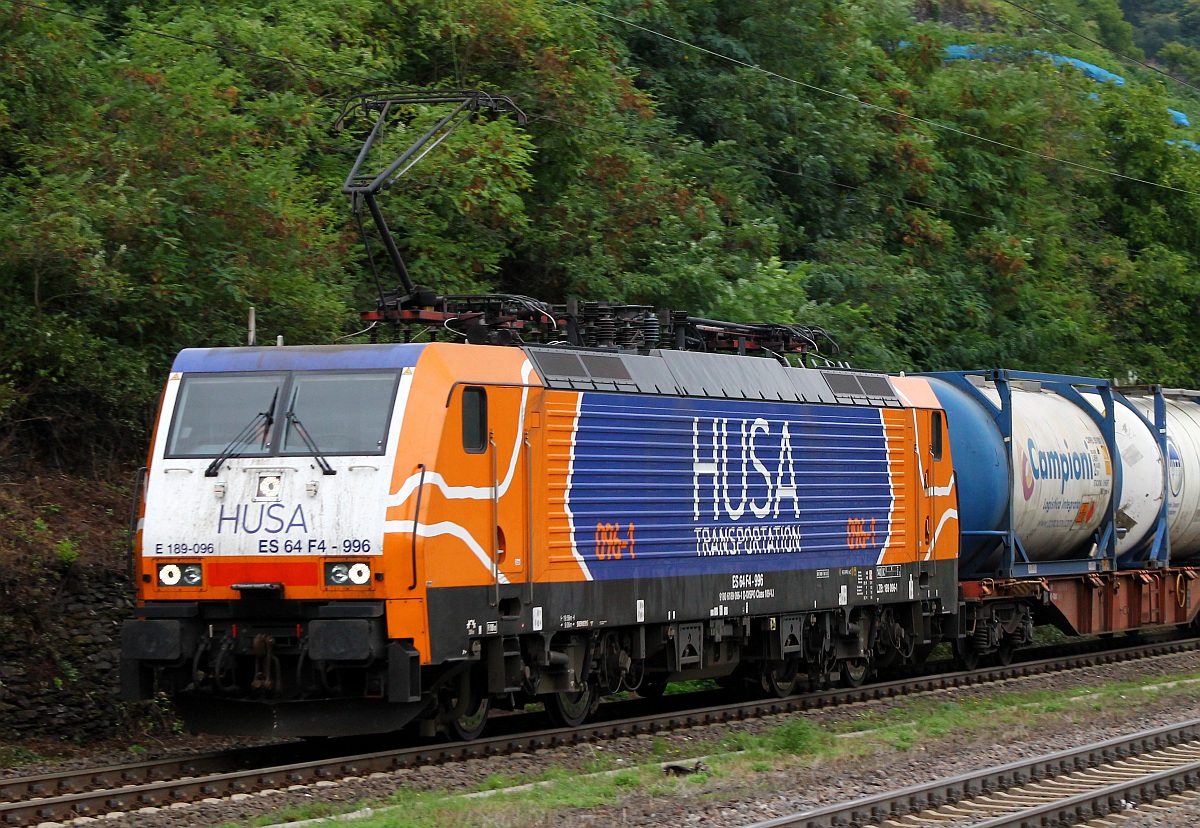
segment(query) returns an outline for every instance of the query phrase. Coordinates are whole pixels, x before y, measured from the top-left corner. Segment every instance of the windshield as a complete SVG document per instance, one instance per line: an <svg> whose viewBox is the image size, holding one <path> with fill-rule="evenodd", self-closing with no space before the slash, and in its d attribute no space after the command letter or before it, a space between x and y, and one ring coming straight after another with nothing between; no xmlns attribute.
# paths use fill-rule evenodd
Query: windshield
<svg viewBox="0 0 1200 828"><path fill-rule="evenodd" d="M320 454L381 454L384 450L398 376L396 372L372 371L366 372L306 373L185 374L176 405L166 450L166 457L216 457L227 451L236 456L258 456L313 453L299 433L298 420Z"/></svg>
<svg viewBox="0 0 1200 828"><path fill-rule="evenodd" d="M308 454L311 450L299 431L306 430L316 448L323 454L375 454L384 450L397 376L393 372L328 374L295 374L289 398L282 452Z"/></svg>
<svg viewBox="0 0 1200 828"><path fill-rule="evenodd" d="M279 391L285 380L284 374L189 376L184 380L177 403L166 454L175 457L220 455L253 422L256 430L245 437L237 448L238 455L263 455L272 453L271 435L267 433L273 417L272 405L280 396Z"/></svg>

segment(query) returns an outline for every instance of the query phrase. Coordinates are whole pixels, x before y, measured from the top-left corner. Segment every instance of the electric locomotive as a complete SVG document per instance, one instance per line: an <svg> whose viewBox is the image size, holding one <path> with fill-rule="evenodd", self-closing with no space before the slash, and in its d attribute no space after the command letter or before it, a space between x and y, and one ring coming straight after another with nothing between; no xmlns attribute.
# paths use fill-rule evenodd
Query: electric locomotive
<svg viewBox="0 0 1200 828"><path fill-rule="evenodd" d="M602 694L627 688L652 695L677 678L750 677L785 695L801 675L861 682L874 662L903 659L936 641L957 603L957 509L944 416L927 379L786 366L772 359L660 349L642 353L591 348L430 343L186 350L175 361L165 391L145 482L138 562L142 604L123 632L127 697L169 692L190 725L200 730L308 735L395 729L411 721L470 737L493 702L539 699L561 723L582 721Z"/></svg>

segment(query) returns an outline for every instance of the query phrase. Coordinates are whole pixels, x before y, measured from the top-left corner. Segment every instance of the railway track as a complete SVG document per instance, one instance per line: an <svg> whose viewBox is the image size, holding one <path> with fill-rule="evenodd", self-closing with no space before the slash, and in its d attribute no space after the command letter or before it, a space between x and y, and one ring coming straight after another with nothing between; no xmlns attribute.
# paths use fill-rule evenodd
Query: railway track
<svg viewBox="0 0 1200 828"><path fill-rule="evenodd" d="M758 823L749 828L827 828L834 826L877 824L894 828L971 826L975 828L1040 828L1047 825L1069 825L1099 821L1134 804L1157 801L1200 787L1200 719L1195 719L1029 760L1022 761Z"/></svg>
<svg viewBox="0 0 1200 828"><path fill-rule="evenodd" d="M270 749L208 754L85 770L66 771L30 777L0 779L0 826L25 826L184 803L378 773L389 773L408 768L653 733L897 697L908 694L971 686L989 682L1191 651L1200 649L1200 638L1147 642L1130 647L1033 660L978 670L912 677L849 689L824 690L780 699L762 699L719 704L688 710L667 709L684 697L606 705L601 708L601 720L578 727L526 731L465 742L428 744L331 757L315 757L292 763L261 765L261 761L271 756Z"/></svg>

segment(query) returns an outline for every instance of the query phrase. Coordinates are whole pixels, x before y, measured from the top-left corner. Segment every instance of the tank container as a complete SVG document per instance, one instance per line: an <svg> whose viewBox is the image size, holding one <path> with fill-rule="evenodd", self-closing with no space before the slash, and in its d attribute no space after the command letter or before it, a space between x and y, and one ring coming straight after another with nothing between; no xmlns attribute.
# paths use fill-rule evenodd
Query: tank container
<svg viewBox="0 0 1200 828"><path fill-rule="evenodd" d="M931 383L946 412L960 506L960 523L963 534L961 570L967 577L995 572L1001 564L1003 551L1000 534L1008 529L1004 524L1008 505L1012 506L1012 528L1032 563L1085 557L1106 514L1113 491L1113 466L1101 429L1085 409L1070 399L1031 382L1010 383L1013 451L1013 470L1010 476L1007 448L996 420L1001 408L1000 396L992 382L977 387L986 404L963 389L941 379L931 378Z"/></svg>
<svg viewBox="0 0 1200 828"><path fill-rule="evenodd" d="M1167 452L1168 522L1172 561L1176 562L1197 557L1200 553L1200 406L1192 396L1168 397L1164 401L1167 432ZM1148 397L1132 397L1131 402L1149 419L1153 419L1153 399Z"/></svg>

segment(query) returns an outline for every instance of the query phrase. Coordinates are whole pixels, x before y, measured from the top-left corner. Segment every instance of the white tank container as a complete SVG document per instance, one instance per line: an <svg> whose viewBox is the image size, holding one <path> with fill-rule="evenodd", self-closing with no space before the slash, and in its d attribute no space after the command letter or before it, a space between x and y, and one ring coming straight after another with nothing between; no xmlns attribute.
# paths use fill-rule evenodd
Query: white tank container
<svg viewBox="0 0 1200 828"><path fill-rule="evenodd" d="M1165 493L1162 456L1153 431L1129 406L1137 404L1136 400L1124 400L1118 396L1115 414L1116 445L1121 461L1122 483L1116 523L1118 527L1127 530L1117 543L1118 556L1135 548L1147 538L1159 513ZM1084 396L1099 412L1103 412L1102 400L1098 394L1088 393ZM1152 401L1150 401L1149 421L1153 421Z"/></svg>
<svg viewBox="0 0 1200 828"><path fill-rule="evenodd" d="M1088 552L1081 547L1092 543L1094 533L1102 521L1112 494L1113 480L1111 459L1100 429L1087 413L1072 402L1050 391L1029 390L1014 383L1012 387L1013 450L1014 466L1012 504L1016 532L1031 561L1046 561L1078 557ZM983 388L983 392L999 407L999 396L994 388Z"/></svg>
<svg viewBox="0 0 1200 828"><path fill-rule="evenodd" d="M1194 556L1200 549L1200 405L1190 399L1169 399L1165 401L1167 427L1168 503L1168 521L1172 559L1176 560ZM1148 419L1153 420L1153 399L1138 397L1130 399Z"/></svg>

